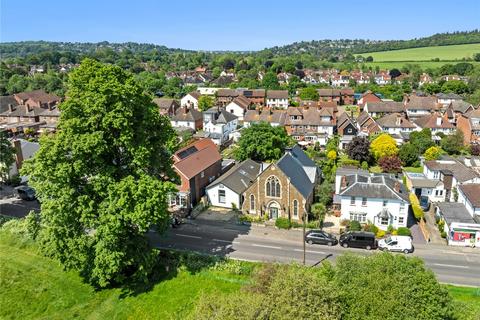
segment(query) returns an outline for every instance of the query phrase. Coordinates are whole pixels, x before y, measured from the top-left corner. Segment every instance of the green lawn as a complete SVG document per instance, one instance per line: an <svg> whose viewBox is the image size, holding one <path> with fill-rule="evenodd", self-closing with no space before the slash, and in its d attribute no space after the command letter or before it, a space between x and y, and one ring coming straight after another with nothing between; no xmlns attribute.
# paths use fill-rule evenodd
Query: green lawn
<svg viewBox="0 0 480 320"><path fill-rule="evenodd" d="M83 282L76 272L64 272L59 264L40 255L33 246L23 246L10 237L0 233L0 319L147 319L188 319L199 296L204 293L216 292L220 295L238 290L244 284L249 282L251 272L257 264L236 261L224 263L219 267L200 267L193 271L187 271L186 267L181 267L178 273L167 273L151 290L135 295L125 295L120 288L97 291ZM448 286L450 292L459 305L460 319L476 319L480 312L480 288L468 288Z"/></svg>
<svg viewBox="0 0 480 320"><path fill-rule="evenodd" d="M180 271L174 275L169 275L150 290L141 294L122 297L122 289L112 289L96 292L87 284L83 283L80 277L74 272L64 272L58 263L41 256L31 247L22 248L10 245L10 239L0 238L0 319L171 319L185 319L192 311L196 300L201 294L216 291L220 294L231 292L239 289L242 284L248 282L248 277L237 275L227 271L208 268L195 273L184 270Z"/></svg>
<svg viewBox="0 0 480 320"><path fill-rule="evenodd" d="M396 61L426 61L437 58L444 61L459 60L472 57L474 53L480 53L480 44L466 44L462 45L438 46L427 47L408 49L366 53L362 54L362 56L372 56L375 62L389 61L387 62Z"/></svg>
<svg viewBox="0 0 480 320"><path fill-rule="evenodd" d="M423 167L403 167L403 170L407 172L418 173L423 173Z"/></svg>
<svg viewBox="0 0 480 320"><path fill-rule="evenodd" d="M368 62L363 64L373 67L374 69L377 65L381 70L385 70L395 68L400 69L406 65L417 65L424 69L429 69L427 68L436 69L446 64L456 64L462 61L391 61L389 62L385 61L383 62ZM480 65L480 62L471 61L467 62L476 65Z"/></svg>

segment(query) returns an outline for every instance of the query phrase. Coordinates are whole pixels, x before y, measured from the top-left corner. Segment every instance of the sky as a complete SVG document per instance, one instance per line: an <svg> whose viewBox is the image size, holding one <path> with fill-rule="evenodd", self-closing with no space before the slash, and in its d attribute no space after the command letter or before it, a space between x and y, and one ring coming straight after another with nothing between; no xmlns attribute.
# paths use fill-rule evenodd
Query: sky
<svg viewBox="0 0 480 320"><path fill-rule="evenodd" d="M480 0L329 0L292 0L288 1L256 0L229 1L211 0L196 1L192 0L62 0L0 0L0 42L35 40L75 42L128 42L152 43L174 48L201 50L259 50L269 47L301 41L328 39L373 39L377 40L406 39L431 35L435 33L480 29Z"/></svg>

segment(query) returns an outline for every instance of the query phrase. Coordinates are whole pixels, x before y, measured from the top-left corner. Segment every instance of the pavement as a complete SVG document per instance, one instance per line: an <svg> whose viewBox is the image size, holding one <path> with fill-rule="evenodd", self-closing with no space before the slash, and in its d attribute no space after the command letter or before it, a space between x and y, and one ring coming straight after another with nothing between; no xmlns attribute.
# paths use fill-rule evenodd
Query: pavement
<svg viewBox="0 0 480 320"><path fill-rule="evenodd" d="M165 235L161 236L155 233L150 233L150 238L155 247L182 250L189 250L201 253L219 255L243 260L286 263L293 262L303 262L303 230L280 230L270 227L265 227L254 225L240 225L210 220L191 220L177 228L169 230ZM444 245L426 244L415 244L415 252L409 255L422 258L426 266L434 272L440 282L464 286L473 286L480 287L480 248L469 248L449 247ZM345 248L338 246L330 247L326 246L305 244L306 248L305 265L313 265L323 260L335 261L336 257L347 252L351 252L365 256L373 254L378 251L369 251L361 249Z"/></svg>
<svg viewBox="0 0 480 320"><path fill-rule="evenodd" d="M0 214L5 215L16 217L25 217L31 210L40 211L40 205L37 200L31 201L27 201L20 199L13 188L9 186L2 185L0 191Z"/></svg>

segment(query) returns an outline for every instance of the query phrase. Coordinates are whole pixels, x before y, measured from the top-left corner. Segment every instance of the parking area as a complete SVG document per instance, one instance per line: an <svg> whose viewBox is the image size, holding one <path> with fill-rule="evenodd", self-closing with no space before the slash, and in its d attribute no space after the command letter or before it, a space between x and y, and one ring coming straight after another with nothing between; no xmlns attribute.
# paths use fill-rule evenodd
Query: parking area
<svg viewBox="0 0 480 320"><path fill-rule="evenodd" d="M23 217L27 215L31 210L40 211L40 205L37 200L29 201L23 200L18 197L18 195L13 187L9 186L2 185L0 189L0 214L9 216L18 217Z"/></svg>

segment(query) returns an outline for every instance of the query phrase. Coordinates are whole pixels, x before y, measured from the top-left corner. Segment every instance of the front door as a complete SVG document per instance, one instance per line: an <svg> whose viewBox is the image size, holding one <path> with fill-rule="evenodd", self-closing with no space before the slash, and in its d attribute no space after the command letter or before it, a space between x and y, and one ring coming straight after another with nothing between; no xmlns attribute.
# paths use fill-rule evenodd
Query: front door
<svg viewBox="0 0 480 320"><path fill-rule="evenodd" d="M272 207L269 208L270 214L270 219L277 219L278 217L278 208Z"/></svg>

